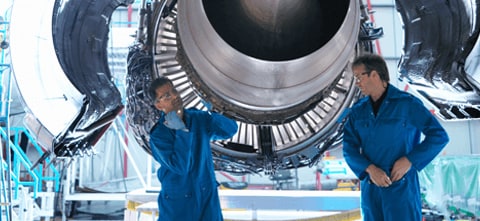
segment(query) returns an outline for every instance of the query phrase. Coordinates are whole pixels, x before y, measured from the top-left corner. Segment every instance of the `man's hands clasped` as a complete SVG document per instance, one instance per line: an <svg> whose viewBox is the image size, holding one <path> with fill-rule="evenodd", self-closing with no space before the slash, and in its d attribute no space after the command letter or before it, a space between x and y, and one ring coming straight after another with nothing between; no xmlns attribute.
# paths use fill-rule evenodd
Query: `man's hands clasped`
<svg viewBox="0 0 480 221"><path fill-rule="evenodd" d="M383 170L372 164L366 170L370 177L370 180L376 185L380 187L387 187L391 185L392 183L392 182L385 172Z"/></svg>
<svg viewBox="0 0 480 221"><path fill-rule="evenodd" d="M407 157L402 157L396 161L391 171L391 177L392 182L395 182L401 179L410 169L412 164L411 163L408 159Z"/></svg>
<svg viewBox="0 0 480 221"><path fill-rule="evenodd" d="M397 181L399 180L410 170L411 166L411 162L406 157L402 157L395 162L391 171L391 176L389 177L384 170L372 164L366 169L366 171L369 175L370 176L370 180L376 185L380 187L389 187L392 183Z"/></svg>

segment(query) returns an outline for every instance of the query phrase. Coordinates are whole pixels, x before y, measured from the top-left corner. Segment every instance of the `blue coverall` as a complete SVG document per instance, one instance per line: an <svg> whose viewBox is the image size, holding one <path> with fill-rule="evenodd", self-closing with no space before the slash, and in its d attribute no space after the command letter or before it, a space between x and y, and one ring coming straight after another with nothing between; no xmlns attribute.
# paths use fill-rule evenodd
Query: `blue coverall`
<svg viewBox="0 0 480 221"><path fill-rule="evenodd" d="M418 221L422 220L421 207L421 195L417 171L421 170L435 158L449 141L448 135L431 112L425 107L419 99L408 93L401 91L390 84L384 99L375 117L369 96L360 99L351 109L344 127L343 144L343 150L345 159L348 165L361 181L361 205L363 220L368 221ZM405 156L413 165L403 178L388 187L377 187L370 179L365 170L371 163L384 170L390 177L390 172L396 160ZM421 134L425 135L423 140Z"/></svg>
<svg viewBox="0 0 480 221"><path fill-rule="evenodd" d="M218 193L218 184L215 177L212 155L210 144L211 140L218 140L227 139L233 136L237 131L238 127L235 121L215 112L207 112L198 110L193 108L185 110L184 115L185 122L188 132L183 130L174 130L167 127L163 124L164 120L164 114L150 133L150 145L154 159L161 164L157 172L158 178L161 184L161 190L158 198L159 216L158 221L177 221L181 220L190 221L218 221L223 219Z"/></svg>

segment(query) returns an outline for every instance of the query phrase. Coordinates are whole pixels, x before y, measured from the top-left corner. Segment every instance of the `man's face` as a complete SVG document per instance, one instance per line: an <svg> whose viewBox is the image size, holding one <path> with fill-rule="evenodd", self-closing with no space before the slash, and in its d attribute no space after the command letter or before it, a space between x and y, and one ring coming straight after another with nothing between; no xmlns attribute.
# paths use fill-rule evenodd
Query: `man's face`
<svg viewBox="0 0 480 221"><path fill-rule="evenodd" d="M354 73L355 83L358 88L359 86L359 88L364 95L370 95L372 94L372 90L375 88L373 84L374 84L372 76L372 73L376 71L367 71L364 65L359 65L357 66L352 67L353 75Z"/></svg>
<svg viewBox="0 0 480 221"><path fill-rule="evenodd" d="M156 89L156 97L154 101L154 106L159 110L163 111L165 113L169 113L167 112L179 110L183 108L183 102L181 98L175 88L170 84L168 83Z"/></svg>

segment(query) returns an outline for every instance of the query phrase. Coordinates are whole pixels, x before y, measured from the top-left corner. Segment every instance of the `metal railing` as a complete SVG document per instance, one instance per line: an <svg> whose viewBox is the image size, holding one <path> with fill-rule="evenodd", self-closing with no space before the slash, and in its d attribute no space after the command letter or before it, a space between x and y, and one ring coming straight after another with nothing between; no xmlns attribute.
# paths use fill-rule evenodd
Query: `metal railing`
<svg viewBox="0 0 480 221"><path fill-rule="evenodd" d="M41 157L44 153L43 150L37 143L31 134L25 128L19 127L12 127L10 130L10 140L7 135L6 128L1 128L0 133L3 141L8 144L13 153L12 168L9 168L4 161L5 170L10 170L12 176L12 180L15 184L14 189L14 200L18 195L19 185L32 187L33 191L33 198L37 198L37 193L43 189L42 184L48 181L53 181L54 183L55 192L59 190L60 182L60 173L51 162L49 158L45 159L44 164L39 164L34 168L31 167L34 165L25 152L22 146L20 146L20 136L26 136L28 139L28 145L32 145ZM23 171L29 174L30 178L26 178L22 175ZM21 170L23 166L24 171Z"/></svg>

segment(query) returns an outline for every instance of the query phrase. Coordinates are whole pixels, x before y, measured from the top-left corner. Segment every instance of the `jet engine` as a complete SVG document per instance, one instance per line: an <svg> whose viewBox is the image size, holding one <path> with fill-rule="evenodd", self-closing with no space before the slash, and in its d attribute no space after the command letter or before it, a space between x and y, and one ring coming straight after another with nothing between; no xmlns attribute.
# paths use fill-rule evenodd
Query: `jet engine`
<svg viewBox="0 0 480 221"><path fill-rule="evenodd" d="M349 64L359 53L376 52L372 41L381 37L383 33L381 28L376 28L369 19L369 11L362 0L321 1L317 0L231 0L227 1L213 0L190 1L160 0L150 1L142 0L138 29L134 43L128 55L127 98L126 110L128 122L139 144L150 154L148 131L156 122L158 115L146 93L150 80L164 75L173 81L187 106L220 112L236 120L239 125L239 132L230 140L212 143L216 169L240 174L264 172L268 173L283 169L311 166L319 161L324 152L338 145L342 137L343 112L361 96L355 87ZM10 34L11 62L18 88L27 109L26 124L43 146L50 147L49 153L62 157L71 157L88 152L123 108L119 92L112 81L106 53L111 16L115 8L133 4L132 0L84 0L80 1L16 0L12 10ZM479 118L480 102L478 89L480 84L479 43L478 1L471 0L441 1L416 1L396 0L396 6L404 24L404 49L399 66L399 78L437 107L440 116L447 120Z"/></svg>
<svg viewBox="0 0 480 221"><path fill-rule="evenodd" d="M364 5L356 0L328 1L287 1L269 0L265 1L245 0L226 1L210 0L193 2L175 1L145 5L151 16L137 33L139 46L133 47L129 57L129 66L127 115L140 143L149 151L148 131L157 120L155 112L147 95L146 82L159 76L169 77L178 89L187 107L205 108L205 102L209 102L213 109L237 120L240 130L230 141L211 143L217 169L234 173L271 172L275 170L315 165L325 151L337 145L341 139L342 117L343 110L351 105L358 97L348 63L359 53L373 50L371 41L381 36L383 30L373 28Z"/></svg>

